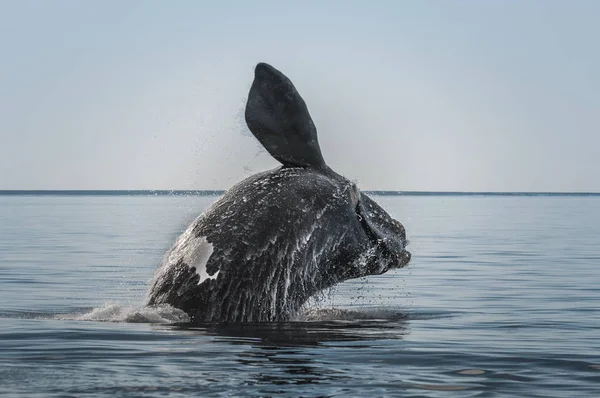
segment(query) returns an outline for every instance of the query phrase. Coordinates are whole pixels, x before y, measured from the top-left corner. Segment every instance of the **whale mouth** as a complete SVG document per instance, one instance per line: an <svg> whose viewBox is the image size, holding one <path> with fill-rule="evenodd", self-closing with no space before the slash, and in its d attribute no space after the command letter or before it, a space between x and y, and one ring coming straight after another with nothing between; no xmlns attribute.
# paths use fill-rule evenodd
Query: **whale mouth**
<svg viewBox="0 0 600 398"><path fill-rule="evenodd" d="M375 273L383 273L390 269L401 268L408 264L411 258L411 253L405 249L408 244L404 227L400 222L394 219L382 208L365 194L360 195L355 211L359 221L369 239L374 245L374 249L376 254L379 259L380 271Z"/></svg>
<svg viewBox="0 0 600 398"><path fill-rule="evenodd" d="M391 250L385 240L381 239L376 241L372 241L368 248L354 261L353 274L350 278L384 274L390 270L402 268L408 264L411 258L411 253L406 250L399 252Z"/></svg>
<svg viewBox="0 0 600 398"><path fill-rule="evenodd" d="M388 269L402 268L407 265L410 261L411 257L411 253L404 249L399 252L391 250L384 240L382 243L382 256L388 260ZM407 242L405 244L406 246Z"/></svg>

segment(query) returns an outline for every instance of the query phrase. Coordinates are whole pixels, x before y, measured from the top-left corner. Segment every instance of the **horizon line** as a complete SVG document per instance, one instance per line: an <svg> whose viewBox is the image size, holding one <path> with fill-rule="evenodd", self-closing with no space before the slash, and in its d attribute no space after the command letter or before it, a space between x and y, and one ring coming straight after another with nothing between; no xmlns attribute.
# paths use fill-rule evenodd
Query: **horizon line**
<svg viewBox="0 0 600 398"><path fill-rule="evenodd" d="M119 189L115 190L107 189L69 189L45 190L35 189L16 190L0 190L0 196L31 196L35 195L76 196L103 196L101 195L111 196L210 196L221 195L228 190L179 190L175 189L171 190L165 189ZM600 196L600 192L568 191L412 191L390 190L362 190L367 194L383 196Z"/></svg>

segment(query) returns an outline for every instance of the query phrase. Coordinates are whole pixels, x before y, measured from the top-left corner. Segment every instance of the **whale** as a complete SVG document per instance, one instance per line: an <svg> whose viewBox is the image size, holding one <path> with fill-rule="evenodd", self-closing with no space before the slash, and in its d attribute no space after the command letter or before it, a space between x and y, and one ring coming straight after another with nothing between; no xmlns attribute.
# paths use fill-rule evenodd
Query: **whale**
<svg viewBox="0 0 600 398"><path fill-rule="evenodd" d="M274 159L281 163L280 167L252 175L230 188L193 221L176 240L156 270L147 295L147 306L169 305L187 313L192 324L211 323L282 322L293 319L309 299L322 291L346 280L383 273L406 266L410 261L405 228L353 182L334 171L326 164L319 145L317 131L305 102L289 78L269 64L262 62L256 65L245 109L245 121L252 134Z"/></svg>

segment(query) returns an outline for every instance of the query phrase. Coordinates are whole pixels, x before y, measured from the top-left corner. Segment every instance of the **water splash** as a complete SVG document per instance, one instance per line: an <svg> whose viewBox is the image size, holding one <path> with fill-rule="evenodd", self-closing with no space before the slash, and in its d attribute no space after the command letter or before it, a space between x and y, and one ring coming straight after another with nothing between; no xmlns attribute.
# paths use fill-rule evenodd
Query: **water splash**
<svg viewBox="0 0 600 398"><path fill-rule="evenodd" d="M297 315L294 321L299 322L319 322L342 321L396 321L408 319L408 314L396 309L382 308L367 308L359 310L338 308L305 308Z"/></svg>
<svg viewBox="0 0 600 398"><path fill-rule="evenodd" d="M183 311L167 305L151 306L138 306L140 307L125 306L113 303L107 303L102 306L91 310L90 312L82 314L59 315L55 316L56 319L104 322L148 323L160 323L165 324L182 323L186 323L190 321L189 316Z"/></svg>

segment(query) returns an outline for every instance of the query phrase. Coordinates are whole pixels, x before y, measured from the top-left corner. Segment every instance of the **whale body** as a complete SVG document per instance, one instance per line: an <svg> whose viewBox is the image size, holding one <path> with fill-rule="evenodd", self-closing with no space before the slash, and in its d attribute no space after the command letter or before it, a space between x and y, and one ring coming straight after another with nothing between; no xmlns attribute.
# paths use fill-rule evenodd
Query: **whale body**
<svg viewBox="0 0 600 398"><path fill-rule="evenodd" d="M342 281L369 275L375 275L407 265L410 259L404 227L368 196L360 191L354 183L333 171L325 162L318 143L317 132L304 101L290 80L278 70L265 63L259 63L255 69L255 76L247 101L245 116L249 129L270 154L281 163L281 167L254 175L236 184L199 216L176 241L156 271L148 296L147 305L168 304L187 313L193 323L214 322L265 322L290 320L311 296Z"/></svg>

